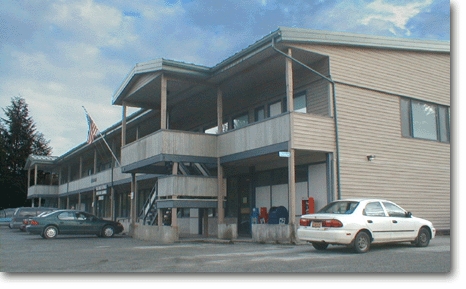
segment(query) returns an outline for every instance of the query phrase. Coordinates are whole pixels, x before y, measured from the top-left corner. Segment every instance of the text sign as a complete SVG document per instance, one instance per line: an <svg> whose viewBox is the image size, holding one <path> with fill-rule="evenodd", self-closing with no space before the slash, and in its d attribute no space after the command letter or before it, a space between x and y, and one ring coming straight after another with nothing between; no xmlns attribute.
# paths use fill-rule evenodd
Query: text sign
<svg viewBox="0 0 466 289"><path fill-rule="evenodd" d="M279 157L283 157L288 158L291 156L291 153L286 151L280 151L279 153Z"/></svg>

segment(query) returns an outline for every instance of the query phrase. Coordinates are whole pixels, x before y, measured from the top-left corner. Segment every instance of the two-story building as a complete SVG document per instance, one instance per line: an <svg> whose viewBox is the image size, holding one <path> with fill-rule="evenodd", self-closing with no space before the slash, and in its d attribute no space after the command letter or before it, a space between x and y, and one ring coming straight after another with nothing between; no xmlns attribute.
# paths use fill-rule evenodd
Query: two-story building
<svg viewBox="0 0 466 289"><path fill-rule="evenodd" d="M169 241L195 234L215 236L226 240L246 235L258 241L293 241L299 218L313 203L316 210L334 199L361 197L377 197L389 199L410 210L414 215L431 220L438 230L450 230L450 42L424 41L282 27L213 67L162 59L136 64L113 96L113 105L122 106L122 121L105 130L92 144L83 143L62 156L46 157L30 156L26 165L30 178L28 198L41 199L43 204L69 208L73 206L111 219L126 219L129 232L137 237ZM265 218L250 218L256 210L269 212L281 206L286 209L287 218L280 218L279 224L268 224ZM128 116L127 109L140 108L137 112Z"/></svg>

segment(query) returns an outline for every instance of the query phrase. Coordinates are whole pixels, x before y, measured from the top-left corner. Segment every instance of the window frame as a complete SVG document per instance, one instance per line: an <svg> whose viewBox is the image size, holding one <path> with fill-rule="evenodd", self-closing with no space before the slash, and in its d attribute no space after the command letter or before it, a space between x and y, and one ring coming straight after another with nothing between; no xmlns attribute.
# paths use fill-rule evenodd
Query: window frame
<svg viewBox="0 0 466 289"><path fill-rule="evenodd" d="M450 110L449 106L442 105L426 101L408 98L404 97L400 97L400 117L401 133L402 137L446 143L451 143L451 130L450 132L451 125L450 121L451 119ZM433 106L435 114L435 139L426 137L416 136L414 124L415 122L415 116L413 112L413 101L416 104Z"/></svg>

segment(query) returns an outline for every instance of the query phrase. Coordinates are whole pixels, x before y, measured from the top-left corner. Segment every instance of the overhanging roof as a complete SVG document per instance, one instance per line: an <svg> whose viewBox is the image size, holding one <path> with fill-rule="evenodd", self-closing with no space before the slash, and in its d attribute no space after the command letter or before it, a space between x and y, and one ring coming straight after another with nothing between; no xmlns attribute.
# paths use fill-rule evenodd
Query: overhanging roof
<svg viewBox="0 0 466 289"><path fill-rule="evenodd" d="M133 105L142 107L147 104L147 93L152 92L154 96L160 92L160 76L163 74L178 82L169 84L168 91L175 92L178 96L187 91L201 92L206 87L219 85L241 71L257 64L263 65L265 61L277 56L271 47L273 41L278 49L282 49L293 43L298 43L339 46L348 46L369 48L414 51L450 53L450 41L430 41L405 38L384 37L349 33L324 31L299 28L280 27L246 48L210 68L198 65L163 59L137 64L130 72L113 96L113 104L121 105L130 94ZM270 61L269 65L276 65Z"/></svg>

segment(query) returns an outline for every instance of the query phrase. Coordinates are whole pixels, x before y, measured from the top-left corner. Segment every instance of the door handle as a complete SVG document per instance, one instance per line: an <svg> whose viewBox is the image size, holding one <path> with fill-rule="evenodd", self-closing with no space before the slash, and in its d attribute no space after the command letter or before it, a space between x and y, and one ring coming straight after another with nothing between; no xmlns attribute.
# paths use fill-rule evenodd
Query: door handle
<svg viewBox="0 0 466 289"><path fill-rule="evenodd" d="M367 220L368 223L373 223L373 221L371 220Z"/></svg>
<svg viewBox="0 0 466 289"><path fill-rule="evenodd" d="M392 220L392 223L397 223L397 221L396 220Z"/></svg>

